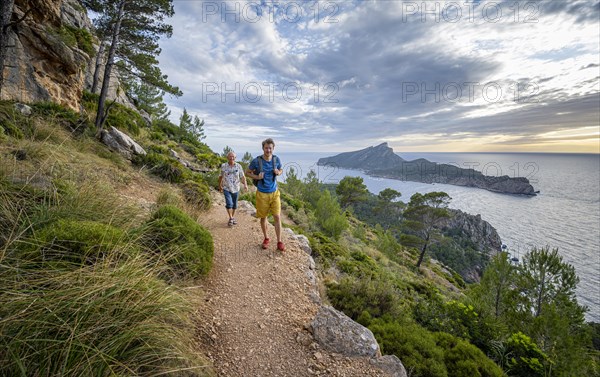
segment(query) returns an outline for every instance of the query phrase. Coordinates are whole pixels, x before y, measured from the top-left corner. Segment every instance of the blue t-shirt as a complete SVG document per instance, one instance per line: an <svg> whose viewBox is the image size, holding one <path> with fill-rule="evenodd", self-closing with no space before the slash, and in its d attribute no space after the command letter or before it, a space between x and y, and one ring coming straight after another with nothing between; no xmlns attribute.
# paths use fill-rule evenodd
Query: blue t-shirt
<svg viewBox="0 0 600 377"><path fill-rule="evenodd" d="M258 181L257 190L264 193L271 193L277 191L277 184L275 176L273 172L274 168L274 161L275 161L277 169L282 169L281 161L277 156L273 155L271 161L267 161L261 156L258 157L253 159L249 166L249 170L252 170L257 176L260 172L260 170L258 158L262 158L262 170L264 173L264 179Z"/></svg>

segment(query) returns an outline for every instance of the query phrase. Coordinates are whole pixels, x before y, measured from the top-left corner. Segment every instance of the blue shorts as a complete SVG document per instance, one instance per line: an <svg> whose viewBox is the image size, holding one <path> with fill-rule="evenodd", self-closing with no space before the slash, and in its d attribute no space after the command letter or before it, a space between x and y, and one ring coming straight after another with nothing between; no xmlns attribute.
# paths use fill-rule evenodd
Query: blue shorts
<svg viewBox="0 0 600 377"><path fill-rule="evenodd" d="M237 209L238 193L239 192L233 193L227 190L223 190L224 195L225 199L226 205L225 204L226 209Z"/></svg>

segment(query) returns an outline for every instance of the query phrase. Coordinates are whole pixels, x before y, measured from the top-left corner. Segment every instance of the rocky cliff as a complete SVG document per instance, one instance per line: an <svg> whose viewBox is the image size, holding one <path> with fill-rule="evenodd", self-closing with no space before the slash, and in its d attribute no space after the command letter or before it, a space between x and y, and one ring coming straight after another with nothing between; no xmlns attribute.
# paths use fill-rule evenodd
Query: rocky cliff
<svg viewBox="0 0 600 377"><path fill-rule="evenodd" d="M83 89L91 89L91 79L95 63L95 56L98 49L97 41L93 34L91 22L85 9L75 0L15 0L11 21L23 20L8 28L8 48L3 75L4 81L0 99L29 103L41 101L52 101L78 111ZM120 103L127 103L126 99L118 94L118 80L111 78L111 88L108 95L109 100L117 98Z"/></svg>
<svg viewBox="0 0 600 377"><path fill-rule="evenodd" d="M440 228L461 229L466 237L468 237L471 242L477 246L478 250L492 256L501 251L502 242L495 228L489 223L481 218L481 214L473 215L454 209L449 209L451 216L443 221Z"/></svg>
<svg viewBox="0 0 600 377"><path fill-rule="evenodd" d="M485 176L480 172L473 169L465 169L452 165L440 164L423 159L418 159L411 161L407 161L396 155L393 150L385 142L380 145L353 152L346 152L334 156L319 159L318 165L333 165L341 168L365 170L368 175L386 178L429 183L439 183L480 188L499 193L527 195L535 195L536 193L527 178L520 177L512 178L508 176Z"/></svg>
<svg viewBox="0 0 600 377"><path fill-rule="evenodd" d="M457 271L463 278L467 282L471 283L479 281L485 267L491 258L501 251L502 242L495 228L489 223L481 218L481 214L473 215L454 209L449 209L451 216L442 222L439 227L443 234L453 239L457 246L455 252L459 253L454 256L449 255L447 250L436 257Z"/></svg>

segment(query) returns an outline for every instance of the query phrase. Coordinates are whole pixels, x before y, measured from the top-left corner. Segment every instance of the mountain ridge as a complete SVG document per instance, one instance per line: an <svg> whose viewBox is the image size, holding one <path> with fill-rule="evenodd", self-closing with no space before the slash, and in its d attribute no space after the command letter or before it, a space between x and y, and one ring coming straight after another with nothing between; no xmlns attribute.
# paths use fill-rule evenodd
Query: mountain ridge
<svg viewBox="0 0 600 377"><path fill-rule="evenodd" d="M487 176L473 169L466 169L447 164L441 164L429 161L423 158L408 161L397 155L385 141L377 146L372 146L356 151L346 152L333 156L318 159L317 165L322 166L328 165L348 169L363 170L366 174L376 177L427 183L439 183L459 186L480 188L493 192L518 195L535 196L537 193L526 177L493 176Z"/></svg>

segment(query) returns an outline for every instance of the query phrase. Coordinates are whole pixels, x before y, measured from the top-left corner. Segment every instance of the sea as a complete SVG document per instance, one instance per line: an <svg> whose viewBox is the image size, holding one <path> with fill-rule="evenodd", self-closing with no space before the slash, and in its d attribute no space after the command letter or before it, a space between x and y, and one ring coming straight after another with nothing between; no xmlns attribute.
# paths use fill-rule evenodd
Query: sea
<svg viewBox="0 0 600 377"><path fill-rule="evenodd" d="M452 197L450 207L472 214L478 214L496 228L507 251L515 258L520 258L531 249L544 247L557 248L564 261L574 266L580 280L577 289L578 303L587 307L586 320L600 323L600 154L494 153L397 153L406 160L424 158L432 162L445 163L464 168L472 168L491 176L527 177L539 194L533 197L494 193L487 190L441 184L432 184L371 177L360 171L317 165L318 158L336 155L337 153L307 153L277 153L284 165L285 177L292 167L299 177L305 177L310 170L314 170L319 180L325 183L337 183L345 176L361 176L369 191L375 194L386 188L391 188L402 193L400 200L407 202L414 193L421 192L444 191Z"/></svg>

